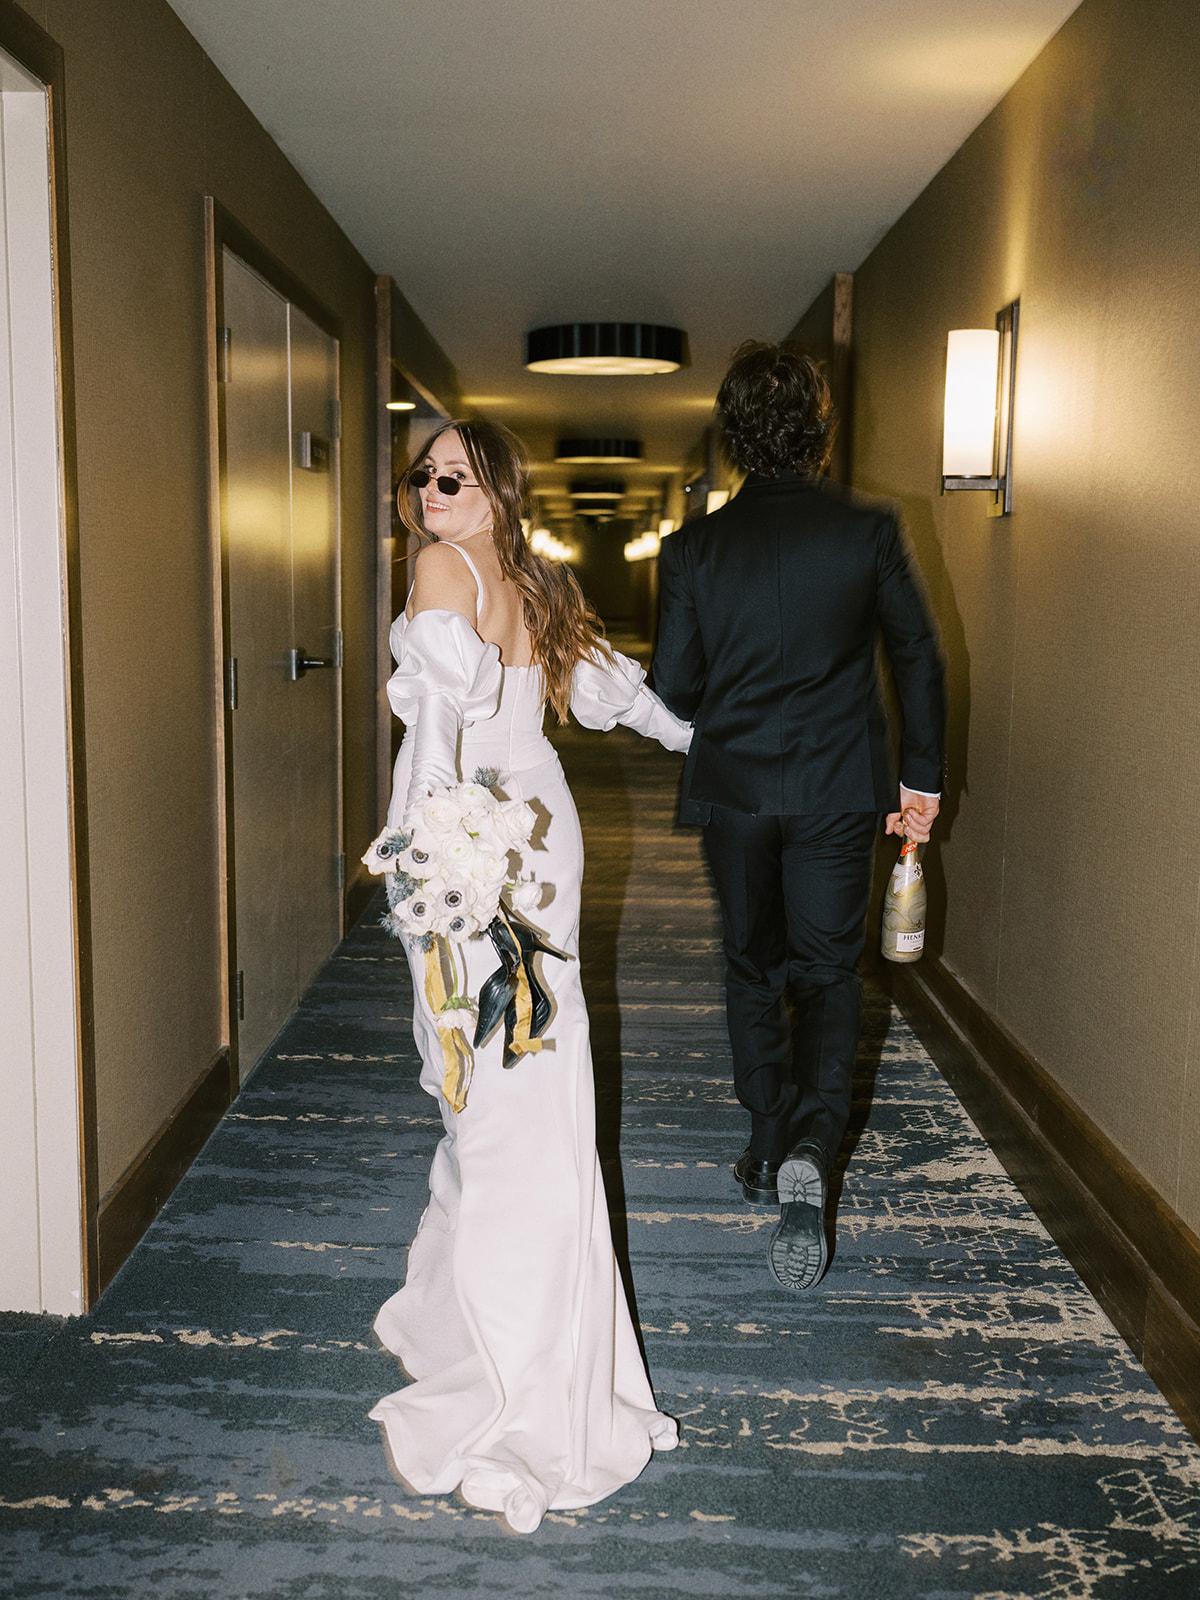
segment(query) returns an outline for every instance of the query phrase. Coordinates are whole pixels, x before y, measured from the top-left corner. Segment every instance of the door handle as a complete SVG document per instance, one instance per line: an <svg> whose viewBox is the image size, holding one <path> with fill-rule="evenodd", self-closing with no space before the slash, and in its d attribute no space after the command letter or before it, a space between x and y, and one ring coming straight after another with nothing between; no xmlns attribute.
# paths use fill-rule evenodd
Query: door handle
<svg viewBox="0 0 1200 1600"><path fill-rule="evenodd" d="M288 681L296 681L305 674L308 670L332 667L334 663L327 659L310 657L303 647L294 647L288 653Z"/></svg>

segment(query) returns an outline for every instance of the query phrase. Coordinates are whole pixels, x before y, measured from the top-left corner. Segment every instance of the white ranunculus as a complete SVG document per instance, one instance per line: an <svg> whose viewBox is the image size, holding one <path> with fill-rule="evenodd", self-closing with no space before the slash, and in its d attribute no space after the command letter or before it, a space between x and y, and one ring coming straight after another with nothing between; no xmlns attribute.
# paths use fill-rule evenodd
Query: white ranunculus
<svg viewBox="0 0 1200 1600"><path fill-rule="evenodd" d="M454 790L440 789L435 791L419 810L422 826L437 836L443 836L459 828L464 817L464 809Z"/></svg>
<svg viewBox="0 0 1200 1600"><path fill-rule="evenodd" d="M510 878L508 856L506 850L493 853L481 851L476 854L473 876L477 882L488 884L497 883L501 885Z"/></svg>
<svg viewBox="0 0 1200 1600"><path fill-rule="evenodd" d="M464 783L458 787L457 798L465 814L471 817L487 817L497 803L491 792L482 785L474 783Z"/></svg>
<svg viewBox="0 0 1200 1600"><path fill-rule="evenodd" d="M449 871L460 873L470 872L477 853L476 843L468 836L460 831L450 835L439 842L438 856L440 863Z"/></svg>
<svg viewBox="0 0 1200 1600"><path fill-rule="evenodd" d="M478 852L484 856L504 856L507 852L509 845L506 837L502 837L493 816L489 816L472 829L474 843Z"/></svg>
<svg viewBox="0 0 1200 1600"><path fill-rule="evenodd" d="M513 911L520 915L530 915L540 907L543 896L543 886L531 880L521 880L510 886L508 898Z"/></svg>
<svg viewBox="0 0 1200 1600"><path fill-rule="evenodd" d="M518 800L504 802L496 808L496 830L511 848L518 849L527 842L536 823L536 814L526 802Z"/></svg>

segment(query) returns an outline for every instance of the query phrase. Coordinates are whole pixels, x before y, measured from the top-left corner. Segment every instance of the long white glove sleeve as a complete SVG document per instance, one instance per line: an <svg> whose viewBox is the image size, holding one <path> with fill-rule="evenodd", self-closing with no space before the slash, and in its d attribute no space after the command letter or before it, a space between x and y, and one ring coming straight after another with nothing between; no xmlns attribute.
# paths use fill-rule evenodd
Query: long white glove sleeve
<svg viewBox="0 0 1200 1600"><path fill-rule="evenodd" d="M599 652L577 663L572 685L571 710L581 725L606 732L619 722L646 736L657 739L665 748L678 752L687 751L691 737L691 726L673 715L644 684L645 671L638 663L616 651L607 656Z"/></svg>
<svg viewBox="0 0 1200 1600"><path fill-rule="evenodd" d="M493 717L499 704L503 675L497 646L482 641L463 615L436 609L419 613L410 621L401 615L391 629L391 647L398 664L386 687L393 711L409 727L413 765L402 795L395 785L388 815L389 826L398 827L402 818L432 788L456 783L459 732L464 725ZM403 758L397 762L397 775L403 771Z"/></svg>
<svg viewBox="0 0 1200 1600"><path fill-rule="evenodd" d="M686 754L692 738L692 725L682 721L671 712L654 693L642 685L639 689L632 706L616 720L642 735L656 740L667 750Z"/></svg>
<svg viewBox="0 0 1200 1600"><path fill-rule="evenodd" d="M413 735L413 762L404 807L405 814L421 802L432 789L446 785L453 785L458 781L457 760L458 737L463 721L462 711L457 701L448 695L434 695L422 696Z"/></svg>

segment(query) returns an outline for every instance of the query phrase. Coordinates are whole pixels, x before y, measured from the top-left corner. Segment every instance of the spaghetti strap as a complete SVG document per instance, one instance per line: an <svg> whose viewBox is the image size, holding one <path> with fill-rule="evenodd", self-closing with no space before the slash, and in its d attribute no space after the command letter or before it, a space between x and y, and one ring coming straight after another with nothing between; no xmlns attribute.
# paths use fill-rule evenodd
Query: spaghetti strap
<svg viewBox="0 0 1200 1600"><path fill-rule="evenodd" d="M477 609L482 609L484 598L484 590L479 573L471 557L459 546L449 541L441 541L457 552L467 564L475 580L477 592Z"/></svg>

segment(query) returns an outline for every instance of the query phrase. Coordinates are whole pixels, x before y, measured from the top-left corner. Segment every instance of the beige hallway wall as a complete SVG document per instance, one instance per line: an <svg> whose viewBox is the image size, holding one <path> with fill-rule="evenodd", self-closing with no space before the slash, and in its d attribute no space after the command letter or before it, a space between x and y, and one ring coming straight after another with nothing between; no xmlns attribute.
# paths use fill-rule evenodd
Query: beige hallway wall
<svg viewBox="0 0 1200 1600"><path fill-rule="evenodd" d="M944 627L950 667L952 717L945 819L931 864L934 943L951 969L1116 1144L1193 1229L1200 1230L1200 1030L1197 1006L1200 598L1194 479L1200 398L1193 326L1200 236L1200 11L1191 0L1086 0L1041 56L864 263L854 279L855 407L852 478L862 488L900 497ZM947 329L990 325L1001 305L1021 296L1013 516L989 521L981 494L939 495L941 393Z"/></svg>
<svg viewBox="0 0 1200 1600"><path fill-rule="evenodd" d="M220 663L214 648L213 553L210 528L204 196L209 193L341 323L343 582L346 854L354 862L376 830L374 708L381 663L375 616L374 276L371 271L163 0L30 0L27 13L63 48L83 652L88 777L99 1197L103 1198L216 1060L226 1040L222 1009L218 719Z"/></svg>

